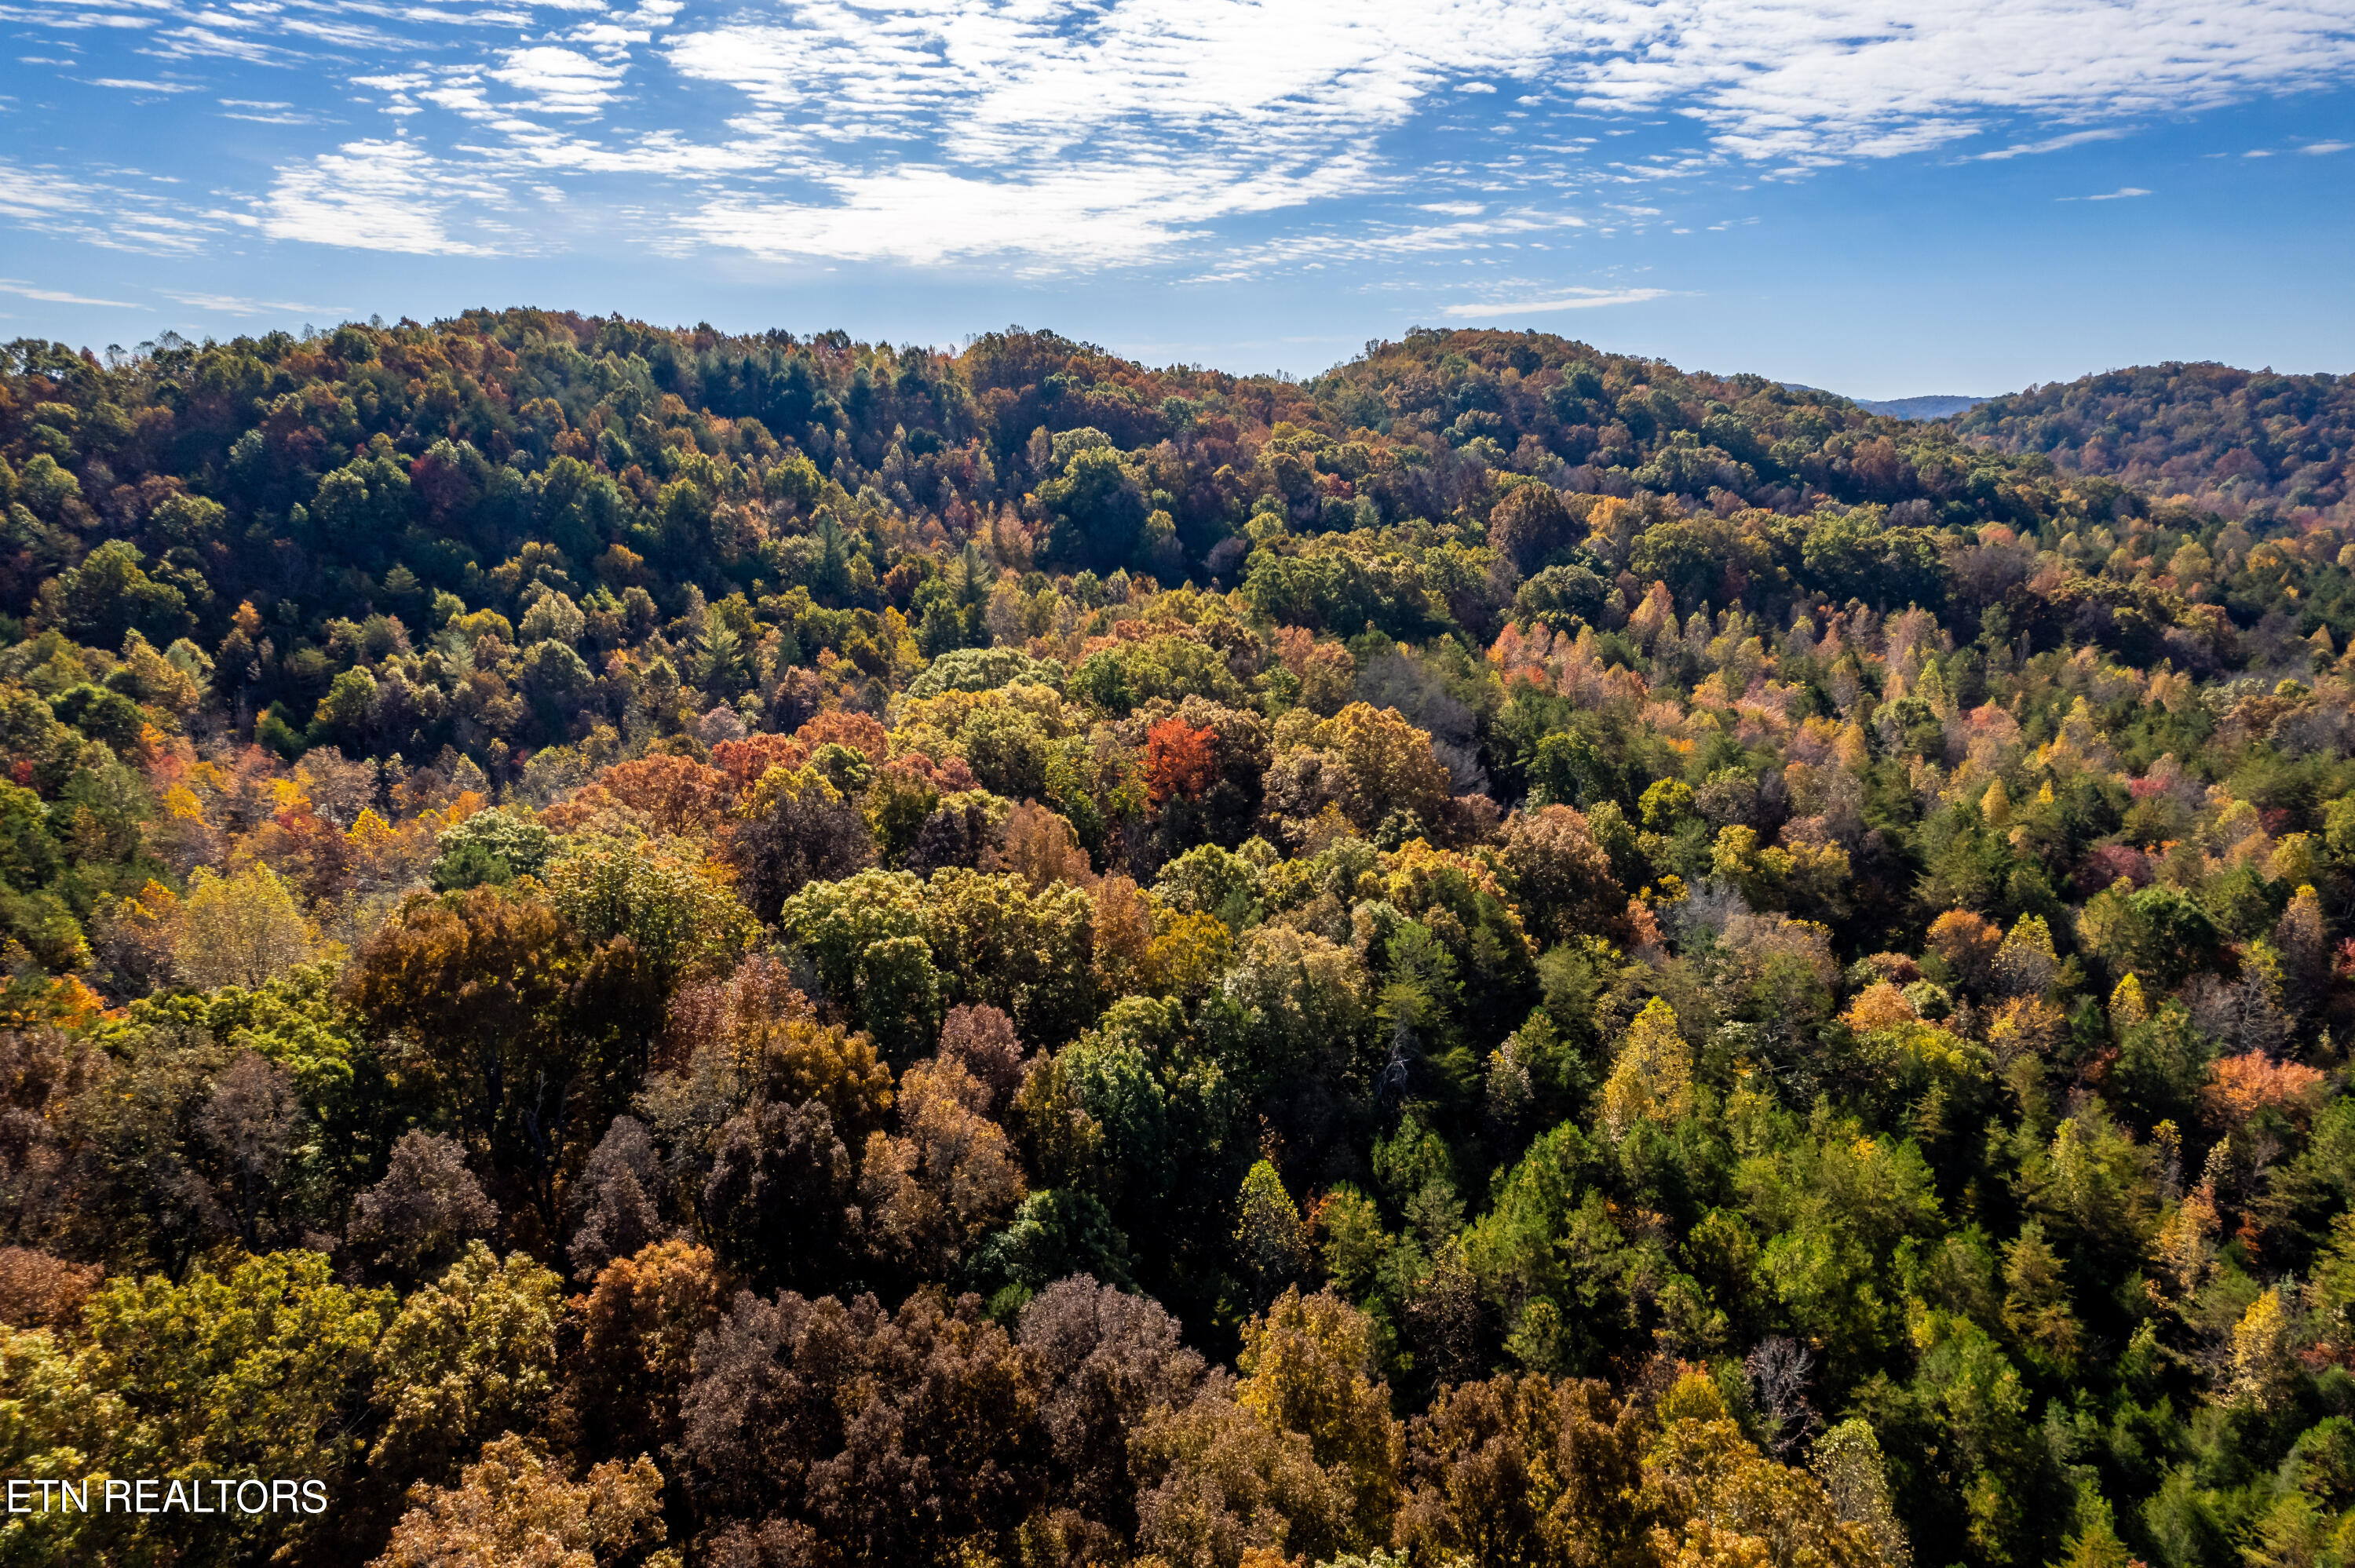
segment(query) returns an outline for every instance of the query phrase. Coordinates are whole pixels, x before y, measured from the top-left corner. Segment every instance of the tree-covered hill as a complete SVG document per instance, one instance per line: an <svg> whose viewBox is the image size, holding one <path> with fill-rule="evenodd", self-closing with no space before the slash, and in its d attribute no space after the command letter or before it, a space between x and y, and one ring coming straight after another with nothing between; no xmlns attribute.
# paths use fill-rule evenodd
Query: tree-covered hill
<svg viewBox="0 0 2355 1568"><path fill-rule="evenodd" d="M95 355L20 341L0 384L0 1471L54 1480L321 1480L329 1511L7 1514L0 1562L1220 1568L1658 1568L1721 1561L1848 1568L2335 1568L2355 1544L2355 524L2339 503L2078 470L1994 413L1910 423L1751 376L1702 376L1537 334L1415 332L1305 381L1140 366L1043 332L990 334L958 353L521 311ZM2263 378L2241 378L2250 418L2287 418Z"/></svg>
<svg viewBox="0 0 2355 1568"><path fill-rule="evenodd" d="M2179 495L2232 517L2350 520L2350 464L2355 464L2355 377L2244 371L2210 363L2169 363L2106 373L1988 400L1952 421L1971 448L2009 454L2042 454L2065 473L2111 477L2161 494Z"/></svg>
<svg viewBox="0 0 2355 1568"><path fill-rule="evenodd" d="M1859 405L1870 412L1904 419L1928 419L1942 418L1965 412L1987 399L1963 395L1945 395L1932 394L1889 399L1860 399Z"/></svg>

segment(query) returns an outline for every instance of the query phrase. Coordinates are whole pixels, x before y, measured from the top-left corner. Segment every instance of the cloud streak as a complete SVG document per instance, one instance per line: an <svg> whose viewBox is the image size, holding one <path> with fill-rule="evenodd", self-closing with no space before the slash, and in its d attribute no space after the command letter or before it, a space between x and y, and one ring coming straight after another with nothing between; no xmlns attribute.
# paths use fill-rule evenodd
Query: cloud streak
<svg viewBox="0 0 2355 1568"><path fill-rule="evenodd" d="M1969 154L1967 161L1981 162L2004 161L2019 157L2049 154L2093 143L2121 140L2131 132L2125 127L2110 127L2068 133L2029 143L2016 143L2002 148Z"/></svg>
<svg viewBox="0 0 2355 1568"><path fill-rule="evenodd" d="M1672 291L1656 288L1634 288L1604 290L1579 288L1550 299L1520 300L1502 302L1450 304L1441 313L1452 320L1469 320L1602 308L1646 302L1668 296Z"/></svg>
<svg viewBox="0 0 2355 1568"><path fill-rule="evenodd" d="M497 253L497 246L458 238L450 230L451 212L463 204L505 207L505 190L472 172L445 164L411 143L397 141L355 142L299 165L281 169L263 207L258 226L272 238L311 241L357 249L419 254L479 256Z"/></svg>
<svg viewBox="0 0 2355 1568"><path fill-rule="evenodd" d="M1449 0L1353 13L1280 9L1243 0L1119 0L1084 8L1013 0L887 5L815 0L672 34L658 48L678 75L730 89L773 122L781 146L836 162L818 191L784 204L739 196L707 208L707 220L747 223L771 249L835 256L970 258L1000 247L1064 265L1127 265L1156 253L1222 204L1170 218L1156 180L1084 203L1050 202L1034 239L992 214L1076 168L1118 173L1164 161L1200 185L1273 181L1305 193L1346 163L1379 195L1399 177L1373 151L1386 134L1497 92L1498 80L1557 89L1577 109L1608 115L1665 112L1698 123L1709 147L1668 163L1616 164L1620 179L1689 178L1701 169L1756 164L1780 175L1967 144L2027 116L2068 127L1966 155L1998 161L2127 137L2135 116L2326 84L2355 63L2355 32L2330 10L2266 0L2032 0L1930 20L1874 0L1668 0L1636 6L1594 0ZM933 177L954 183L943 238L899 235L911 214L888 194ZM1530 172L1495 170L1491 177L1526 185Z"/></svg>
<svg viewBox="0 0 2355 1568"><path fill-rule="evenodd" d="M197 90L152 61L196 61L228 114L288 133L260 188L222 193L235 218L197 220L185 241L140 203L61 207L0 165L0 199L38 207L38 222L144 249L198 243L227 221L282 240L415 254L485 255L545 246L507 223L511 189L563 198L648 244L734 251L777 264L1007 265L1020 274L1168 265L1202 279L1375 258L1543 243L1539 228L1624 232L1647 219L1609 207L1610 188L1801 177L1842 164L1917 156L1998 163L2127 138L2158 116L2336 84L2355 72L2355 22L2331 0L1990 0L1934 13L1884 0L1426 0L1413 6L1313 7L1256 0L774 0L757 7L685 10L684 0L395 5L388 1L0 0L0 16L91 52L83 79L144 95ZM1675 150L1598 158L1594 134L1666 122ZM377 133L301 130L373 112L392 122ZM1467 222L1399 225L1399 202ZM307 101L293 83L321 77L347 88Z"/></svg>
<svg viewBox="0 0 2355 1568"><path fill-rule="evenodd" d="M135 309L149 308L133 302L79 295L69 291L36 286L23 281L0 279L0 292L40 302Z"/></svg>
<svg viewBox="0 0 2355 1568"><path fill-rule="evenodd" d="M217 293L165 290L165 297L185 306L210 313L241 317L266 314L284 313L312 315L334 318L341 316L348 308L341 305L322 305L276 301L260 301Z"/></svg>

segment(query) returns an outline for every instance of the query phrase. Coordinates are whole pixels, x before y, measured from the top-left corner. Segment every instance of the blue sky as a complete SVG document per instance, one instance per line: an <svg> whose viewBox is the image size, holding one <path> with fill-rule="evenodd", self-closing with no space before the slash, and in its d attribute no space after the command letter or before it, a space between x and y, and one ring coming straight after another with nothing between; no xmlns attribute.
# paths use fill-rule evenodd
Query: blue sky
<svg viewBox="0 0 2355 1568"><path fill-rule="evenodd" d="M1866 397L1999 391L2126 364L2192 357L2304 370L2355 371L2355 12L2345 0L1979 0L1900 7L1881 0L1438 0L1418 5L1255 5L1220 0L944 0L892 5L575 0L0 0L0 333L98 345L520 303L947 344L1007 323L1050 326L1147 359L1311 373L1412 324L1534 326L1700 368L1755 371Z"/></svg>

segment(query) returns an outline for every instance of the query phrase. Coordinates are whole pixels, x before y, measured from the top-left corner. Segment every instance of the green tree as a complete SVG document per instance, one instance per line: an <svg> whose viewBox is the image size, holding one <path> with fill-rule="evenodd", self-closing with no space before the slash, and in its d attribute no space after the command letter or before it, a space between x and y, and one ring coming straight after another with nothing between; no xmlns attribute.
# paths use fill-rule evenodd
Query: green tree
<svg viewBox="0 0 2355 1568"><path fill-rule="evenodd" d="M1126 564L1135 554L1144 533L1148 506L1141 480L1118 451L1107 445L1073 450L1056 476L1038 487L1037 494L1050 519L1048 544L1050 555L1071 565L1103 571Z"/></svg>
<svg viewBox="0 0 2355 1568"><path fill-rule="evenodd" d="M219 1509L214 1483L263 1478L318 1478L333 1493L361 1456L355 1431L375 1344L394 1314L391 1293L355 1290L334 1282L331 1261L315 1252L284 1252L241 1260L218 1273L201 1266L178 1284L158 1276L112 1278L86 1303L82 1336L69 1353L41 1334L10 1335L0 1356L13 1359L8 1387L25 1392L31 1429L14 1426L16 1475L156 1478L183 1490L181 1512L44 1515L37 1526L59 1551L93 1550L119 1559L229 1563L274 1550L314 1550L336 1528L332 1520L285 1510L198 1519L186 1510L197 1486L208 1509Z"/></svg>
<svg viewBox="0 0 2355 1568"><path fill-rule="evenodd" d="M1245 1177L1238 1200L1240 1221L1235 1235L1244 1264L1255 1281L1255 1298L1262 1307L1302 1272L1307 1260L1306 1237L1298 1210L1272 1164L1264 1160L1255 1162Z"/></svg>
<svg viewBox="0 0 2355 1568"><path fill-rule="evenodd" d="M544 1418L554 1390L557 1327L562 1312L562 1282L519 1250L500 1260L478 1239L444 1273L406 1298L375 1350L373 1399L384 1423L368 1458L371 1483L398 1498L410 1481L437 1485L452 1478L459 1461L503 1432L531 1429Z"/></svg>
<svg viewBox="0 0 2355 1568"><path fill-rule="evenodd" d="M412 897L357 954L344 981L346 995L378 1029L401 1034L404 1054L424 1069L447 1103L504 1163L521 1170L545 1220L553 1224L557 1171L578 1087L602 1065L597 1035L574 1026L566 1012L590 959L574 929L546 904L485 885L460 894Z"/></svg>
<svg viewBox="0 0 2355 1568"><path fill-rule="evenodd" d="M642 838L580 839L565 845L548 863L544 875L549 902L580 935L594 944L626 937L666 985L703 967L724 963L745 947L754 929L752 918L721 877L684 845L666 845Z"/></svg>

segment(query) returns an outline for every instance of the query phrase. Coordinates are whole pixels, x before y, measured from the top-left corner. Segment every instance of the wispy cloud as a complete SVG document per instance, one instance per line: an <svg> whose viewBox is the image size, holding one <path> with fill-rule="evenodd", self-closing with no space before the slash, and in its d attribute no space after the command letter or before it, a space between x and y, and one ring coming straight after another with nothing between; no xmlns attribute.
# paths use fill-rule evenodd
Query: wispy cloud
<svg viewBox="0 0 2355 1568"><path fill-rule="evenodd" d="M259 301L226 294L162 290L165 297L183 305L210 313L241 317L274 313L299 314L336 317L346 313L347 307L337 305L321 305L273 301Z"/></svg>
<svg viewBox="0 0 2355 1568"><path fill-rule="evenodd" d="M568 48L543 46L508 51L500 66L487 73L494 79L527 95L527 102L515 107L569 115L594 115L613 99L626 69Z"/></svg>
<svg viewBox="0 0 2355 1568"><path fill-rule="evenodd" d="M2066 196L2054 198L2062 202L2103 202L2145 196L2152 193L2147 189L2131 186L2123 186L2114 192L2081 196Z"/></svg>
<svg viewBox="0 0 2355 1568"><path fill-rule="evenodd" d="M69 238L104 249L181 256L201 249L215 228L207 218L131 181L131 172L118 170L92 178L75 178L47 168L29 169L0 158L0 215L27 231Z"/></svg>
<svg viewBox="0 0 2355 1568"><path fill-rule="evenodd" d="M1388 262L1493 260L1526 249L1542 251L1549 242L1590 228L1587 218L1577 215L1523 207L1480 217L1468 217L1446 223L1399 223L1373 218L1348 228L1337 227L1291 234L1254 245L1235 248L1185 281L1222 282L1279 271L1305 271L1370 260Z"/></svg>
<svg viewBox="0 0 2355 1568"><path fill-rule="evenodd" d="M1199 180L1195 171L1147 164L1079 163L1018 180L977 177L936 165L903 165L872 176L845 172L824 175L817 183L835 198L822 202L717 199L690 221L706 242L770 256L926 264L986 256L1025 256L1034 269L1135 264L1172 258L1178 246L1208 235L1209 221L1246 212L1273 210L1344 194L1367 172L1350 160L1338 160L1298 174L1262 169L1220 169L1225 178Z"/></svg>
<svg viewBox="0 0 2355 1568"><path fill-rule="evenodd" d="M453 237L448 224L453 210L464 207L506 205L503 189L474 172L444 163L410 142L358 141L304 163L281 169L260 213L260 227L271 237L369 249L433 255L493 254L499 247Z"/></svg>
<svg viewBox="0 0 2355 1568"><path fill-rule="evenodd" d="M148 309L133 302L85 296L64 291L40 287L17 280L0 279L0 292L47 302L103 306L132 309Z"/></svg>
<svg viewBox="0 0 2355 1568"><path fill-rule="evenodd" d="M1758 158L1870 156L1962 140L1987 131L1999 115L2084 122L2215 106L2263 91L2332 84L2355 58L2355 34L2340 13L2249 0L2047 0L1913 15L1862 0L1770 0L1763 5L1690 0L1645 9L1630 37L1588 67L1590 101L1606 107L1670 107L1716 129L1720 146Z"/></svg>
<svg viewBox="0 0 2355 1568"><path fill-rule="evenodd" d="M100 194L95 186L46 171L29 170L0 159L0 217L36 220L87 211Z"/></svg>
<svg viewBox="0 0 2355 1568"><path fill-rule="evenodd" d="M1170 264L1188 276L1518 245L1509 223L1625 233L1646 219L1604 207L1612 185L1670 194L1700 182L1802 178L1841 164L1922 156L1987 162L2051 154L2130 136L2159 116L2343 82L2355 69L2355 25L2316 0L2018 0L1936 13L1871 0L1443 0L1355 8L1270 5L1265 0L789 0L687 12L681 0L0 0L0 20L91 54L87 79L124 93L190 93L169 62L199 60L219 115L283 128L288 136L265 188L226 192L222 202L270 238L419 254L478 254L548 244L504 226L515 192L560 193L658 243L744 252L777 263L1009 264L1024 273ZM157 208L101 202L72 207L77 232L149 249L202 242L205 219L178 239ZM1604 160L1574 114L1678 127L1673 151ZM402 128L377 138L300 130L352 113L351 95ZM1461 158L1415 158L1398 150L1417 127L1445 132ZM1398 224L1400 202L1460 223Z"/></svg>
<svg viewBox="0 0 2355 1568"><path fill-rule="evenodd" d="M911 167L876 177L842 179L837 201L755 203L738 198L716 199L689 221L706 243L777 259L926 264L1007 253L1026 254L1042 262L1118 264L1145 261L1200 232L1173 224L1118 188L1095 185L1076 171L1070 180L1043 185L967 178L939 167Z"/></svg>
<svg viewBox="0 0 2355 1568"><path fill-rule="evenodd" d="M2131 133L2127 127L2111 127L2077 132L2031 142L2016 143L2002 148L1968 154L1966 161L2003 161L2023 156L2050 154L2089 143L2118 140Z"/></svg>
<svg viewBox="0 0 2355 1568"><path fill-rule="evenodd" d="M1452 319L1477 319L1600 308L1645 302L1668 296L1672 291L1656 288L1630 288L1615 290L1581 289L1572 289L1560 297L1482 303L1454 304L1444 307L1442 313Z"/></svg>
<svg viewBox="0 0 2355 1568"><path fill-rule="evenodd" d="M1443 0L1359 14L1272 11L1249 0L1113 0L1087 7L1013 0L884 9L841 0L815 0L680 31L658 46L681 76L729 87L776 119L781 141L797 150L845 149L843 191L895 181L903 160L935 167L964 185L1000 183L1007 201L1076 164L1162 160L1204 182L1314 172L1345 158L1367 165L1379 191L1388 171L1369 154L1375 139L1456 95L1497 90L1500 80L1554 85L1584 111L1679 114L1700 123L1709 147L1675 162L1617 165L1625 179L1683 177L1727 159L1795 175L1845 161L1900 157L1967 143L2027 117L2062 127L1969 155L1994 160L2052 153L2131 134L2136 117L2327 81L2355 65L2355 32L2327 16L2256 0L2026 0L1999 13L1900 17L1875 0L1668 0L1629 8L1597 0ZM1039 253L1121 265L1167 242L1166 225L1088 224L1106 243L1094 251L1050 216ZM776 210L830 247L869 200L815 193L781 207L739 197L713 211ZM948 258L977 252L964 242L900 245Z"/></svg>
<svg viewBox="0 0 2355 1568"><path fill-rule="evenodd" d="M91 79L91 85L114 90L163 94L172 94L197 91L200 89L194 84L171 81L133 79L100 78Z"/></svg>

